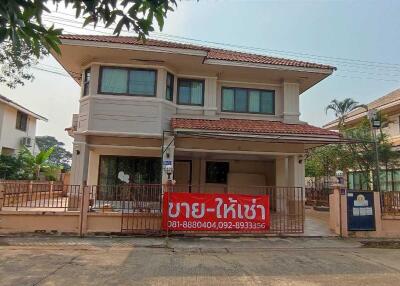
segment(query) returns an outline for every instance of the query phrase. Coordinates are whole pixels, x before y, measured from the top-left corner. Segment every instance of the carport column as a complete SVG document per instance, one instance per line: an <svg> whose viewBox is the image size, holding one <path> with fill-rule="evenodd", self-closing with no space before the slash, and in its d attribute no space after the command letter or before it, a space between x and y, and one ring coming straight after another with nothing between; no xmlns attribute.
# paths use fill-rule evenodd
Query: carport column
<svg viewBox="0 0 400 286"><path fill-rule="evenodd" d="M305 184L304 179L304 167L303 156L293 155L288 158L288 186L293 188L288 190L288 194L289 212L292 213L298 213L298 210L303 208L304 198L304 188Z"/></svg>
<svg viewBox="0 0 400 286"><path fill-rule="evenodd" d="M169 164L173 166L174 166L174 148L175 150L174 141L174 137L172 136L166 136L164 139L163 153L162 160L162 183L163 185L167 183L168 181L168 174L166 168L167 165ZM173 174L174 173L170 174L170 179L173 180Z"/></svg>
<svg viewBox="0 0 400 286"><path fill-rule="evenodd" d="M277 188L276 193L276 208L277 212L284 213L286 213L288 209L287 206L285 198L285 191L283 187L287 186L288 178L288 161L287 157L279 157L275 159L276 177L276 184Z"/></svg>
<svg viewBox="0 0 400 286"><path fill-rule="evenodd" d="M77 135L74 140L73 147L73 151L71 171L71 175L70 184L75 185L83 185L87 180L88 173L89 153L89 149L86 142L86 137Z"/></svg>
<svg viewBox="0 0 400 286"><path fill-rule="evenodd" d="M86 137L77 135L74 139L73 147L73 151L71 171L71 175L70 184L73 185L77 185L81 186L82 192L84 187L87 183L88 170L89 160L89 148L86 142ZM81 199L78 193L74 192L74 193L69 194L68 207L69 210L77 210L81 203Z"/></svg>

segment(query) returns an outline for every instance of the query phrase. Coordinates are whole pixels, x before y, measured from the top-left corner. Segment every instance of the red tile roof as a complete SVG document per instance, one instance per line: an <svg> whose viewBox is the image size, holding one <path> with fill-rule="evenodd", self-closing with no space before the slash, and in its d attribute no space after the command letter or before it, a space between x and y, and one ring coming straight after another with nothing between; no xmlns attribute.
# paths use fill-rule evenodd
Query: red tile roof
<svg viewBox="0 0 400 286"><path fill-rule="evenodd" d="M197 50L207 52L206 59L231 61L263 64L307 68L315 68L320 69L335 70L336 68L332 66L295 60L267 56L220 49L189 44L179 43L152 39L148 39L144 42L135 37L115 36L84 35L67 35L69 34L60 36L61 39L72 40L90 41L111 43L124 44L150 46L171 48L188 49Z"/></svg>
<svg viewBox="0 0 400 286"><path fill-rule="evenodd" d="M201 130L216 131L240 133L265 134L301 135L330 136L339 137L339 133L306 124L289 124L278 121L260 120L255 120L233 119L222 118L218 120L201 119L171 118L171 127L174 129L182 129Z"/></svg>

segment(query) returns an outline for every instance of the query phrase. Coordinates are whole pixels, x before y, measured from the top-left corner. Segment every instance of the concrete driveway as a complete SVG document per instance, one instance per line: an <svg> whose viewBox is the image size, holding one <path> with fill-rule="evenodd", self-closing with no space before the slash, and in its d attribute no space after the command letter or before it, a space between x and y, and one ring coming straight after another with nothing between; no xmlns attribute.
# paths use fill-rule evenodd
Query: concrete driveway
<svg viewBox="0 0 400 286"><path fill-rule="evenodd" d="M176 238L167 240L160 238L90 238L86 239L54 237L2 237L0 241L0 285L191 285L312 285L399 285L400 277L400 249L379 249L362 247L360 242L352 240L305 238L204 238L182 239Z"/></svg>

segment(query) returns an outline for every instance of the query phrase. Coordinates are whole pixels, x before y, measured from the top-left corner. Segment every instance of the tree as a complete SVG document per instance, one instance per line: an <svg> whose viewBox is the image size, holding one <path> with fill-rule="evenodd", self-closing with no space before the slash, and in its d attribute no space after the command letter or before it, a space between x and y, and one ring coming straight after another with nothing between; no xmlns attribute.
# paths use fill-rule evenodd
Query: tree
<svg viewBox="0 0 400 286"><path fill-rule="evenodd" d="M58 53L60 52L58 45L61 43L58 37L62 34L62 29L55 29L54 26L48 27L43 23L42 18L43 13L51 13L50 9L47 7L48 3L72 8L75 12L75 18L82 17L85 19L83 26L91 24L95 26L99 23L103 23L107 28L116 22L116 25L113 33L118 36L124 27L128 30L132 30L136 32L140 38L144 39L147 34L155 29L152 21L156 20L161 30L168 11L172 11L176 4L176 0L93 0L89 1L69 0L4 0L0 2L0 43L7 40L16 45L23 43L32 50L39 57L39 51L42 46L48 49L52 49Z"/></svg>
<svg viewBox="0 0 400 286"><path fill-rule="evenodd" d="M382 178L382 171L378 170L384 167L384 175L385 189L389 189L388 183L389 181L388 170L392 169L399 165L400 153L394 150L388 139L388 136L383 132L383 128L387 127L389 123L386 117L378 113L381 123L381 127L376 137L379 162L376 162L376 152L374 138L369 120L365 118L357 125L349 127L345 126L346 115L352 110L358 107L362 107L368 110L365 105L360 105L352 99L346 99L343 101L334 100L327 106L326 111L333 110L339 121L339 129L344 140L347 140L342 144L333 144L317 148L313 150L307 155L306 162L306 175L314 177L333 176L336 170L341 170L347 173L351 171L359 173L361 177L361 187L370 189L372 185L374 189L378 189L378 177Z"/></svg>
<svg viewBox="0 0 400 286"><path fill-rule="evenodd" d="M54 150L50 156L48 160L49 163L53 165L60 166L65 170L69 170L71 166L70 165L72 157L72 153L68 151L64 148L65 144L62 142L58 141L55 137L51 136L37 136L36 139L36 143L40 150L42 151L47 150L52 147L54 147Z"/></svg>
<svg viewBox="0 0 400 286"><path fill-rule="evenodd" d="M313 149L307 153L305 164L305 171L307 177L314 177L316 181L325 176L325 181L329 183L329 178L335 175L336 170L347 170L352 167L354 163L352 159L349 155L345 145L339 144L332 144L323 146Z"/></svg>
<svg viewBox="0 0 400 286"><path fill-rule="evenodd" d="M15 46L10 42L4 42L0 44L0 83L4 84L10 88L14 88L19 85L24 85L24 81L33 80L34 77L30 70L31 67L37 64L39 59L44 56L48 54L47 50L41 47L39 58L32 56L32 52L24 43L19 46Z"/></svg>
<svg viewBox="0 0 400 286"><path fill-rule="evenodd" d="M374 137L371 132L371 127L368 119L364 118L357 126L350 128L344 130L344 136L349 140L345 145L348 150L348 154L354 161L354 165L352 169L355 170L360 171L363 176L364 181L367 182L367 188L369 188L371 183L374 189L378 190L378 176L381 176L380 168L384 167L386 176L383 181L387 183L384 189L388 189L388 170L398 166L400 157L400 154L394 150L388 139L388 135L383 132L381 127L380 132L376 134L376 138L379 163L376 162L376 155ZM381 117L382 126L386 126L388 122L384 117L377 115ZM369 175L373 172L373 176Z"/></svg>
<svg viewBox="0 0 400 286"><path fill-rule="evenodd" d="M40 151L37 155L33 155L30 151L30 150L25 147L23 147L20 152L19 155L25 163L26 165L31 167L33 171L33 175L34 179L39 179L40 174L41 170L43 170L49 167L48 161L50 156L53 152L54 151L54 147L50 147L49 149Z"/></svg>
<svg viewBox="0 0 400 286"><path fill-rule="evenodd" d="M27 179L31 179L31 177L32 173L30 168L27 169L25 164L23 160L19 156L1 155L0 156L0 177L1 179L12 180Z"/></svg>
<svg viewBox="0 0 400 286"><path fill-rule="evenodd" d="M62 29L57 29L53 26L47 27L42 20L42 14L51 13L47 3L68 7L72 7L76 18L81 17L85 19L83 26L91 24L95 27L99 23L103 23L107 28L116 23L113 35L119 35L124 27L128 31L132 30L138 34L139 38L144 39L154 28L153 21L155 19L161 31L168 11L172 11L177 4L176 0L93 0L89 1L69 0L1 0L0 5L0 61L1 67L0 83L5 83L9 88L14 88L18 85L23 85L24 81L34 79L32 73L28 72L29 68L52 49L57 53L61 53L59 47L60 42L59 37L62 33Z"/></svg>
<svg viewBox="0 0 400 286"><path fill-rule="evenodd" d="M340 130L345 124L345 119L347 114L356 108L364 106L365 105L359 105L359 103L350 98L347 98L342 101L339 101L335 99L331 101L331 103L325 108L325 112L328 113L329 109L330 110L334 111L335 115L335 116L339 121L338 125Z"/></svg>

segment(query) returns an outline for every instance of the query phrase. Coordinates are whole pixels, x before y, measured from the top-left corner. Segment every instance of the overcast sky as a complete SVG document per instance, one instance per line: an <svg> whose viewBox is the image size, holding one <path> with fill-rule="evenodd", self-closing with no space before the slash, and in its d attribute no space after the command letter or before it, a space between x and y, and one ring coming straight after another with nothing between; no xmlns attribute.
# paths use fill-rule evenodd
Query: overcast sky
<svg viewBox="0 0 400 286"><path fill-rule="evenodd" d="M230 44L224 48L243 49L235 46L248 46L249 51L278 56L334 65L339 69L330 77L304 93L300 98L301 119L319 127L333 118L333 114L325 115L324 108L333 99L342 99L350 97L362 103L367 103L399 87L400 83L400 1L302 1L298 0L286 1L215 1L201 0L179 2L176 11L168 15L162 35L158 33L152 36L160 38L184 40L173 36L197 39L196 43L207 45L206 41ZM37 135L51 135L66 143L68 149L72 149L72 140L63 129L71 125L72 114L78 112L79 87L70 77L35 69L35 80L13 90L0 85L1 94L48 118L49 122L39 122ZM68 15L69 11L63 10L46 19L50 22L54 22L56 26L63 26L66 32L89 34L94 32L76 28L79 24ZM50 57L43 60L38 67L63 73L61 66ZM104 29L96 32L102 34L110 32Z"/></svg>

